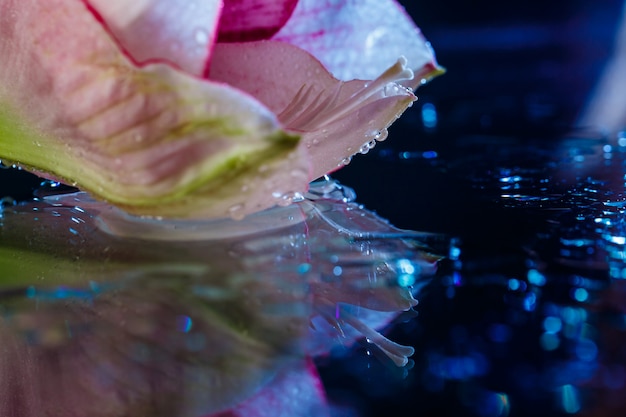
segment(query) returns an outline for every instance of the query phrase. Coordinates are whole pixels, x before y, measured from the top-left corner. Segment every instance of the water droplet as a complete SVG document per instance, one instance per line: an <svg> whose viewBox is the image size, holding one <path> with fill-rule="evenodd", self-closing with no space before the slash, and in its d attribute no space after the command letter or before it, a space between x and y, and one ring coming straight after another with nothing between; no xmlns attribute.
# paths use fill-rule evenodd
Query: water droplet
<svg viewBox="0 0 626 417"><path fill-rule="evenodd" d="M367 154L371 149L375 147L377 141L373 140L372 141L364 143L360 148L359 151L359 153L363 154Z"/></svg>
<svg viewBox="0 0 626 417"><path fill-rule="evenodd" d="M194 37L196 42L200 45L204 45L203 46L208 44L209 36L207 32L203 29L197 29L194 33Z"/></svg>
<svg viewBox="0 0 626 417"><path fill-rule="evenodd" d="M351 163L352 157L350 156L348 157L343 158L339 164L339 166L345 166Z"/></svg>
<svg viewBox="0 0 626 417"><path fill-rule="evenodd" d="M237 220L242 220L245 216L243 210L246 206L242 203L240 204L236 204L230 207L229 206L228 213L227 213L232 219Z"/></svg>
<svg viewBox="0 0 626 417"><path fill-rule="evenodd" d="M304 198L302 194L298 192L291 192L285 193L275 192L271 194L276 200L276 204L280 206L287 206L293 204L291 203L302 201Z"/></svg>
<svg viewBox="0 0 626 417"><path fill-rule="evenodd" d="M399 86L395 83L389 83L384 87L383 92L385 96L393 96L398 95L401 90L400 90Z"/></svg>

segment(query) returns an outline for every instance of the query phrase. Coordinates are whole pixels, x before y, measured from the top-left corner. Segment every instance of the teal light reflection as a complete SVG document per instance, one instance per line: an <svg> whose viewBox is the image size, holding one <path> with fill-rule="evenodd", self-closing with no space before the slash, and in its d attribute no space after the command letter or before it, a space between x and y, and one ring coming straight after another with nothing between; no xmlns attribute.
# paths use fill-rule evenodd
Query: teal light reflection
<svg viewBox="0 0 626 417"><path fill-rule="evenodd" d="M581 407L578 390L577 391L576 387L570 384L568 384L561 387L560 392L560 398L562 407L565 412L569 414L574 414L580 411Z"/></svg>
<svg viewBox="0 0 626 417"><path fill-rule="evenodd" d="M179 316L177 322L177 326L179 331L186 333L190 332L193 326L193 322L191 318L187 316Z"/></svg>

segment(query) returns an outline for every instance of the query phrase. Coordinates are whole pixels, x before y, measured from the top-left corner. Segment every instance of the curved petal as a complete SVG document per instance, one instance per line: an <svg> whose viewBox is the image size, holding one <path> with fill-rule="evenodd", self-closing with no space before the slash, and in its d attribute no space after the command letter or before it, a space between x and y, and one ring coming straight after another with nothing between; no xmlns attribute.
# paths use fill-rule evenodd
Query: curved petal
<svg viewBox="0 0 626 417"><path fill-rule="evenodd" d="M136 62L167 61L177 66L190 74L203 75L216 37L219 17L222 6L222 0L189 1L185 0L138 0L134 1L118 0L83 0L89 5L91 10L102 20L121 45Z"/></svg>
<svg viewBox="0 0 626 417"><path fill-rule="evenodd" d="M383 140L386 136L386 129L416 98L410 91L395 82L412 78L412 71L405 67L405 63L402 59L371 82L355 80L347 82L338 81L313 56L297 47L282 42L262 41L248 43L216 45L209 78L223 81L253 95L279 115L279 119L287 129L302 134L303 138L300 146L309 156L312 168L310 179L314 179L337 169L347 163L353 154L366 152L374 146L376 140Z"/></svg>
<svg viewBox="0 0 626 417"><path fill-rule="evenodd" d="M298 46L316 56L334 76L341 80L362 79L373 79L389 67L401 56L406 56L410 68L416 71L417 76L409 86L415 88L422 79L426 80L441 71L436 62L432 49L405 11L393 0L300 0L290 20L273 38Z"/></svg>
<svg viewBox="0 0 626 417"><path fill-rule="evenodd" d="M324 417L329 415L326 399L315 365L309 360L303 361L299 365L284 370L277 378L251 398L229 411L206 417L308 417L312 416Z"/></svg>
<svg viewBox="0 0 626 417"><path fill-rule="evenodd" d="M42 171L85 189L136 214L182 217L221 217L229 214L239 217L282 201L285 194L292 191L304 191L308 185L303 159L296 152L298 137L281 131L275 116L259 102L246 94L225 85L200 80L177 71L167 65L153 64L139 70L129 62L83 4L74 0L0 0L0 106L0 158Z"/></svg>
<svg viewBox="0 0 626 417"><path fill-rule="evenodd" d="M224 6L220 20L219 29L219 41L226 42L254 41L255 40L268 39L281 29L291 16L299 0L224 0Z"/></svg>

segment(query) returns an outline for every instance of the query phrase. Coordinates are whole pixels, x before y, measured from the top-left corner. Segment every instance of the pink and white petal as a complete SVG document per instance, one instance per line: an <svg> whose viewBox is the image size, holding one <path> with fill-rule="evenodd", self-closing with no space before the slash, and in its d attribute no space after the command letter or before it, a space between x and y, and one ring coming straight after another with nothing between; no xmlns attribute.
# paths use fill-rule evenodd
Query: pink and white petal
<svg viewBox="0 0 626 417"><path fill-rule="evenodd" d="M320 129L302 132L301 146L307 147L311 160L313 179L335 171L350 163L353 156L358 153L365 154L374 147L377 142L387 138L387 129L415 99L411 93L398 86L398 91L396 95L374 97L361 104L358 109L345 115L338 120Z"/></svg>
<svg viewBox="0 0 626 417"><path fill-rule="evenodd" d="M210 58L211 51L217 35L219 17L222 6L222 0L207 0L199 1L177 0L84 0L91 9L104 23L122 47L136 63L166 61L191 74L202 76Z"/></svg>
<svg viewBox="0 0 626 417"><path fill-rule="evenodd" d="M235 42L252 41L271 38L277 32L282 28L291 16L299 0L224 0L224 5L219 24L219 42Z"/></svg>
<svg viewBox="0 0 626 417"><path fill-rule="evenodd" d="M299 133L303 136L300 146L309 156L312 168L310 180L340 168L354 154L371 147L374 140L383 140L386 136L386 128L416 99L412 93L397 83L411 78L413 74L401 59L373 80L368 82L356 80L345 82L335 79L315 57L301 49L283 42L269 41L232 44L217 44L209 75L211 79L225 82L253 95L276 113L286 129Z"/></svg>
<svg viewBox="0 0 626 417"><path fill-rule="evenodd" d="M206 417L324 417L329 415L324 391L314 364L309 360L304 360L295 366L287 368L268 385L261 390L254 396L231 410Z"/></svg>
<svg viewBox="0 0 626 417"><path fill-rule="evenodd" d="M305 191L308 183L306 158L297 155L297 138L281 130L275 115L254 98L229 86L199 79L162 64L151 64L139 69L131 63L82 2L74 0L0 0L0 102L0 158L20 164L74 184L134 213L157 216L184 217L221 217L232 214L238 217L273 205L282 198L267 192L268 188L284 194L290 191Z"/></svg>
<svg viewBox="0 0 626 417"><path fill-rule="evenodd" d="M419 75L409 86L415 88L422 79L428 79L434 73L439 71L432 48L402 7L394 0L300 0L289 21L272 39L287 42L306 50L319 59L334 76L341 80L362 79L373 79L394 63L401 56L406 56L410 68Z"/></svg>

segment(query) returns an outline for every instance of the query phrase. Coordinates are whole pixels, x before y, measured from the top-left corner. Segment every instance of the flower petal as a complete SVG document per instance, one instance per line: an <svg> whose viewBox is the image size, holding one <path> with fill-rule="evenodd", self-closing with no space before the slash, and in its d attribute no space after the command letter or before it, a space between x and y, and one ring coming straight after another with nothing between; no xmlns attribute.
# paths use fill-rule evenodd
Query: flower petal
<svg viewBox="0 0 626 417"><path fill-rule="evenodd" d="M224 6L220 20L219 31L219 41L225 42L244 41L251 41L264 39L268 39L281 29L290 17L296 7L298 0L224 0Z"/></svg>
<svg viewBox="0 0 626 417"><path fill-rule="evenodd" d="M206 417L308 417L312 416L323 417L329 415L325 396L315 365L309 360L305 360L298 366L290 367L283 372L272 382L253 397L229 411Z"/></svg>
<svg viewBox="0 0 626 417"><path fill-rule="evenodd" d="M167 61L191 74L203 75L217 32L217 25L223 0L205 0L196 2L184 0L139 0L130 2L125 0L84 0L105 24L120 44L136 62Z"/></svg>
<svg viewBox="0 0 626 417"><path fill-rule="evenodd" d="M307 168L293 151L297 147L298 137L281 131L275 116L257 100L228 86L197 79L162 64L152 64L140 69L130 63L84 5L76 0L0 0L0 106L0 158L39 170L89 191L134 213L159 216L188 217L221 217L231 214L238 217L273 205L290 191L304 191L307 187Z"/></svg>
<svg viewBox="0 0 626 417"><path fill-rule="evenodd" d="M363 79L373 79L394 63L399 56L405 56L411 67L418 75L410 86L414 88L423 79L427 79L441 70L436 63L433 51L405 11L393 0L300 0L292 16L285 26L272 39L287 42L305 49L319 59L332 74L340 80ZM425 68L423 74L416 71Z"/></svg>
<svg viewBox="0 0 626 417"><path fill-rule="evenodd" d="M255 96L277 114L286 129L302 134L303 138L300 146L309 156L312 168L310 180L340 168L354 153L364 153L372 147L376 140L383 140L386 136L386 129L416 98L410 91L395 82L412 78L412 72L406 68L402 59L373 81L369 82L356 80L347 82L338 81L313 56L299 48L282 42L262 41L234 44L217 44L209 75L211 79L223 81Z"/></svg>

